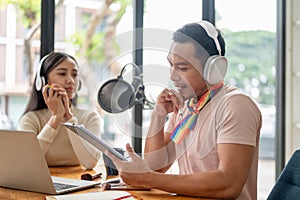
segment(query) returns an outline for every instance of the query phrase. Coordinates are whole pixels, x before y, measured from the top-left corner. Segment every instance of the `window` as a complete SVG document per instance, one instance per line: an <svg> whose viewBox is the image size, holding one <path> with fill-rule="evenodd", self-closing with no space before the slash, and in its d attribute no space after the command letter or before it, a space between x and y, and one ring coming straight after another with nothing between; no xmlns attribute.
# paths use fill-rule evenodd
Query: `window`
<svg viewBox="0 0 300 200"><path fill-rule="evenodd" d="M240 1L230 0L228 1L216 0L215 4L216 14L216 25L224 34L227 47L227 56L229 60L229 70L225 81L240 88L254 99L259 105L261 109L263 117L263 126L261 131L260 146L259 175L258 179L259 193L259 199L266 199L272 187L275 180L275 116L276 112L275 105L275 88L276 70L275 66L276 60L276 1L269 0L263 1ZM234 9L231 8L234 4Z"/></svg>

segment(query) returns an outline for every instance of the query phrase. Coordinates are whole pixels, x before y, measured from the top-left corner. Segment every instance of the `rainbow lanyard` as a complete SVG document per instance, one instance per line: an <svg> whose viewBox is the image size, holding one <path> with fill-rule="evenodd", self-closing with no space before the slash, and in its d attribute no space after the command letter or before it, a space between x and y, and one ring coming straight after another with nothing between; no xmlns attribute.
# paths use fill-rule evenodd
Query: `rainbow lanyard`
<svg viewBox="0 0 300 200"><path fill-rule="evenodd" d="M184 136L188 134L189 132L193 130L196 124L198 115L202 109L211 99L218 91L223 85L224 81L221 82L213 86L206 92L202 95L196 106L194 106L194 98L192 98L187 102L187 106L190 112L186 117L182 119L179 123L174 129L170 137L176 144L180 143Z"/></svg>

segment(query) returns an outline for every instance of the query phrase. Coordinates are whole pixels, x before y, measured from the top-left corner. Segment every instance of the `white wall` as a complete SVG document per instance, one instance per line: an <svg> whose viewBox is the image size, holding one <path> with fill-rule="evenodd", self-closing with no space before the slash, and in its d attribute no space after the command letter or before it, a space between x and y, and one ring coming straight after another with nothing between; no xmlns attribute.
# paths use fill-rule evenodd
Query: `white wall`
<svg viewBox="0 0 300 200"><path fill-rule="evenodd" d="M286 25L287 23L286 32L286 36L287 40L286 47L286 161L290 158L291 154L297 149L300 149L300 92L300 29L300 13L298 9L300 6L300 0L287 0L287 18Z"/></svg>

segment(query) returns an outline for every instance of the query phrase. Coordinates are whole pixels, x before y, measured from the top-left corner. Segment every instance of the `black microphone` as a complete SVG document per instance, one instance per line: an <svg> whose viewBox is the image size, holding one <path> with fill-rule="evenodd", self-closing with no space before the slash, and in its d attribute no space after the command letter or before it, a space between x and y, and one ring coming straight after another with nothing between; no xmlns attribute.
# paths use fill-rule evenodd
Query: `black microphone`
<svg viewBox="0 0 300 200"><path fill-rule="evenodd" d="M135 103L137 90L142 83L140 69L133 63L127 63L122 69L120 74L116 79L112 79L104 83L100 88L97 95L97 99L98 103L101 107L101 108L110 113L119 113L131 108L132 108ZM125 69L126 65L131 65L135 67L139 73L139 75L138 76L134 76L133 80L131 84L125 81L124 81L122 76Z"/></svg>

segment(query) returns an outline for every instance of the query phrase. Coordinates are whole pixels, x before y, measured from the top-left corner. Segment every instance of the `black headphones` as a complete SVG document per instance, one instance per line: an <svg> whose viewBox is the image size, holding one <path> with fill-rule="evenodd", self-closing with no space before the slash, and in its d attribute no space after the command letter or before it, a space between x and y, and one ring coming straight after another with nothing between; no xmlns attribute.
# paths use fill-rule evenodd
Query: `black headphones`
<svg viewBox="0 0 300 200"><path fill-rule="evenodd" d="M44 61L48 58L49 54L47 55L45 55L40 61L37 69L36 78L35 87L37 91L43 90L42 89L45 84L46 84L45 77L41 75L41 71ZM79 91L81 88L82 84L80 78L78 82L78 87L77 91Z"/></svg>
<svg viewBox="0 0 300 200"><path fill-rule="evenodd" d="M209 84L214 85L222 81L224 78L226 74L228 66L228 62L226 57L221 55L221 47L219 42L217 38L218 36L218 32L214 25L207 21L201 21L197 23L205 30L209 37L213 39L214 42L219 53L219 55L214 55L209 57L206 62L204 67L203 76L203 77Z"/></svg>

